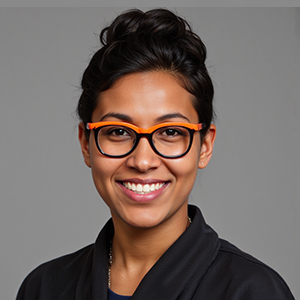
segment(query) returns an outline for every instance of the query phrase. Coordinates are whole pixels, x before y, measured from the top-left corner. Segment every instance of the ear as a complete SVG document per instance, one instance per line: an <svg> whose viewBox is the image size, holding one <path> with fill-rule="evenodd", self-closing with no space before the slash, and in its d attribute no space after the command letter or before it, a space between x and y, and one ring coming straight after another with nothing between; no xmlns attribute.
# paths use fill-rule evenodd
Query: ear
<svg viewBox="0 0 300 300"><path fill-rule="evenodd" d="M85 164L89 167L91 167L91 163L89 147L89 142L86 137L85 132L85 127L83 122L81 122L78 126L78 138L80 143L83 156Z"/></svg>
<svg viewBox="0 0 300 300"><path fill-rule="evenodd" d="M211 123L210 128L207 132L204 138L204 140L201 147L200 157L198 167L200 169L202 169L206 167L208 163L211 158L213 150L214 143L216 135L216 126L212 124Z"/></svg>

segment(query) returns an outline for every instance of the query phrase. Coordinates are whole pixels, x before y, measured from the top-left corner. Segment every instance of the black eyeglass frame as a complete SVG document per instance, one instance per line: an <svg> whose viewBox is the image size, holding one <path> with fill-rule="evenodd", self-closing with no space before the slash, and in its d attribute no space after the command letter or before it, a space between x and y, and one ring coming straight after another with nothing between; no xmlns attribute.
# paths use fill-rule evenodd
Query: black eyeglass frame
<svg viewBox="0 0 300 300"><path fill-rule="evenodd" d="M135 133L136 138L135 139L131 150L124 154L120 155L111 155L104 152L101 148L98 141L98 133L102 128L116 124L121 124L117 122L101 126L97 126L96 124L100 124L101 122L96 123L87 123L86 128L94 131L94 137L96 145L100 153L107 157L116 158L122 158L127 156L131 154L136 148L141 138L146 137L153 151L158 155L164 158L170 159L174 159L183 157L190 151L193 141L194 133L201 130L205 128L205 123L195 124L191 124L187 123L186 126L197 126L197 129L192 129L182 125L178 123L172 123L160 124L163 125L148 133L140 133L136 131L135 126L139 130L144 130L131 124L124 123L119 126L123 126L124 128L128 128ZM173 126L185 128L189 132L190 140L189 144L185 152L179 155L173 156L168 156L161 153L155 148L153 141L153 135L156 131L160 130L165 127L169 127ZM105 123L111 123L109 122L102 122Z"/></svg>

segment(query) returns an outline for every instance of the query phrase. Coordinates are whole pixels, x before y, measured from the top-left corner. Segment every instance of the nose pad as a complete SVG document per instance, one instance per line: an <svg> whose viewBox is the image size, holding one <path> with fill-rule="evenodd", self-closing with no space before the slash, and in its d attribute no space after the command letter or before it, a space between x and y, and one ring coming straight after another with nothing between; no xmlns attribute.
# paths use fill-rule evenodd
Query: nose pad
<svg viewBox="0 0 300 300"><path fill-rule="evenodd" d="M154 169L159 167L161 163L161 160L159 156L155 153L150 144L147 138L148 137L141 137L136 148L135 149L128 157L126 163L128 167L137 169L141 172L146 172L151 169Z"/></svg>

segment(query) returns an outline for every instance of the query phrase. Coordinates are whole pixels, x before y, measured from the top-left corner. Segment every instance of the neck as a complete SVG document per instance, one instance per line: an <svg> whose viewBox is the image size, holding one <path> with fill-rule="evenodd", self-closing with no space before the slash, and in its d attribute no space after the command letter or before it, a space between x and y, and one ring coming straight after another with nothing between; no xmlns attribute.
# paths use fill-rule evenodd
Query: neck
<svg viewBox="0 0 300 300"><path fill-rule="evenodd" d="M108 283L110 288L115 292L122 295L132 295L142 279L150 269L170 246L177 240L182 233L186 230L190 223L187 214L187 206L186 211L171 218L154 227L148 228L140 228L132 226L124 222L117 216L112 213L115 232L111 248L111 262L109 268L109 279Z"/></svg>
<svg viewBox="0 0 300 300"><path fill-rule="evenodd" d="M152 266L162 255L179 237L187 228L190 224L186 211L186 215L170 219L152 228L142 228L134 227L125 223L112 213L115 231L112 247L114 259L114 264L122 265L125 268L131 265L136 265L143 266L148 265Z"/></svg>

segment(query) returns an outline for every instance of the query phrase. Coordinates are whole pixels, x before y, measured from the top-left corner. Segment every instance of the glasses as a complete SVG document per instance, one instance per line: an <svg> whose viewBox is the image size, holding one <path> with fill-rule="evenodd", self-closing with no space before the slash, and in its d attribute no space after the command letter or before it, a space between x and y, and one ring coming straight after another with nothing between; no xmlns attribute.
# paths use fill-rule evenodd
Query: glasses
<svg viewBox="0 0 300 300"><path fill-rule="evenodd" d="M94 135L97 148L103 155L114 158L121 158L128 155L134 151L142 137L146 137L154 152L164 158L179 158L187 154L191 147L193 140L194 133L201 130L205 127L203 123L198 124L182 123L177 122L159 124L146 129L141 128L126 122L118 122L108 121L106 122L87 123L86 128L94 131Z"/></svg>

